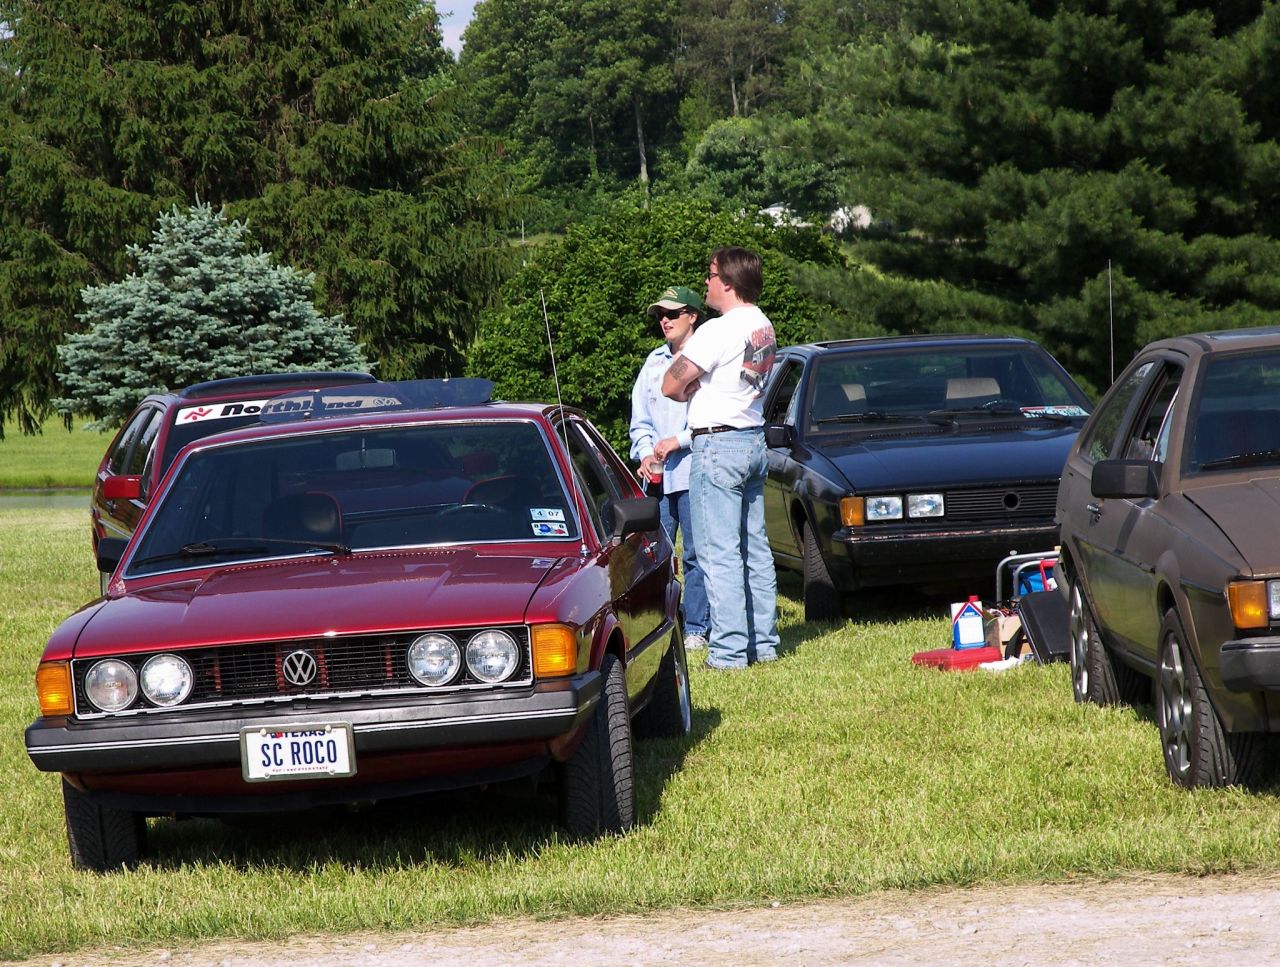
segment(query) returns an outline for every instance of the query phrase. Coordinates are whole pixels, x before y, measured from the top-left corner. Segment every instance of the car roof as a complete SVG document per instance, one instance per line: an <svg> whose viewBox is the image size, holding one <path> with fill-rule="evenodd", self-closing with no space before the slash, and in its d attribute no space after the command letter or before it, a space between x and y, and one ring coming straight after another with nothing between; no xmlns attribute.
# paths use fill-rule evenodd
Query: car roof
<svg viewBox="0 0 1280 967"><path fill-rule="evenodd" d="M1143 348L1140 352L1162 349L1170 349L1189 354L1198 354L1280 346L1280 326L1268 326L1226 330L1208 331L1174 336L1154 341Z"/></svg>
<svg viewBox="0 0 1280 967"><path fill-rule="evenodd" d="M356 384L379 383L378 378L368 373L351 371L300 371L262 374L222 378L195 383L179 389L148 394L142 403L160 402L169 405L182 402L222 402L283 393L292 390Z"/></svg>
<svg viewBox="0 0 1280 967"><path fill-rule="evenodd" d="M1014 336L971 333L942 333L889 336L877 336L821 341L781 348L780 351L805 355L820 355L850 351L908 348L916 349L933 348L937 349L982 346L1028 347L1041 348L1038 344L1026 338Z"/></svg>

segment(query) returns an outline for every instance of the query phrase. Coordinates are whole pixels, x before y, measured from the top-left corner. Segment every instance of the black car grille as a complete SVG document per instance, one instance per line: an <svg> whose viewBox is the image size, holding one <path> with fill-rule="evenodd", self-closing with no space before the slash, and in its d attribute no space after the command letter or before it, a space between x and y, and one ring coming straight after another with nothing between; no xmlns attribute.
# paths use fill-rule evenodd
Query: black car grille
<svg viewBox="0 0 1280 967"><path fill-rule="evenodd" d="M430 693L528 684L533 679L528 627L499 627L514 638L521 654L520 664L511 678L494 687L472 677L465 663L465 647L472 635L487 628L442 629L438 631L453 638L464 654L462 673L457 681L447 686L431 687L420 684L408 672L406 653L410 644L427 630L341 638L299 639L171 651L190 663L194 679L191 695L173 710L196 706L275 701L300 696L333 696L383 693L408 690ZM73 668L78 714L83 717L102 714L88 700L84 685L85 674L103 658L74 660ZM292 685L286 676L286 665L290 656L302 651L314 658L314 675L306 685ZM155 653L111 656L129 663L138 674L145 661ZM124 712L161 711L140 695L133 705Z"/></svg>
<svg viewBox="0 0 1280 967"><path fill-rule="evenodd" d="M945 515L948 520L975 521L1000 520L1011 518L1053 517L1055 509L1058 486L1056 482L1049 484L1017 485L1004 487L944 491Z"/></svg>

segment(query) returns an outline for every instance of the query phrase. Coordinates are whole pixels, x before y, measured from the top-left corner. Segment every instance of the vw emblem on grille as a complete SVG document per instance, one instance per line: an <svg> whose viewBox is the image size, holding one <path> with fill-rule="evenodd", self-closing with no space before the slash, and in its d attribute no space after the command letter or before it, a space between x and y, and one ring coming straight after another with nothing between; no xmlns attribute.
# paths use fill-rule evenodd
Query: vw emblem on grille
<svg viewBox="0 0 1280 967"><path fill-rule="evenodd" d="M317 661L309 651L303 650L298 650L291 653L284 658L282 664L283 677L289 684L300 687L310 684L317 675Z"/></svg>

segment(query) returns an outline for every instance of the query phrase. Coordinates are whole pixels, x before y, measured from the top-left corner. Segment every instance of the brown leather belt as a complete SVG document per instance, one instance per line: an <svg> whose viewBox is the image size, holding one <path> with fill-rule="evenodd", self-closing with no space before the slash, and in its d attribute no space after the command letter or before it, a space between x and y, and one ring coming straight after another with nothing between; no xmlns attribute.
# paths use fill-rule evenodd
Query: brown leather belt
<svg viewBox="0 0 1280 967"><path fill-rule="evenodd" d="M758 426L748 427L738 427L726 425L716 425L711 427L694 429L691 432L691 437L696 437L707 434L711 434L734 431L759 430L763 428Z"/></svg>

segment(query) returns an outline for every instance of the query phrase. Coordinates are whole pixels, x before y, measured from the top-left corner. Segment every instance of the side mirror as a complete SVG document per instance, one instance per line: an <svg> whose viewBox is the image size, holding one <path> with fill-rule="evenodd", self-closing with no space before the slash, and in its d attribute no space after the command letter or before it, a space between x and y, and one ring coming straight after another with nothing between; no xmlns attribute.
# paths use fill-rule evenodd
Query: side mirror
<svg viewBox="0 0 1280 967"><path fill-rule="evenodd" d="M769 448L786 448L792 446L794 439L794 428L789 425L765 425L765 435L766 443Z"/></svg>
<svg viewBox="0 0 1280 967"><path fill-rule="evenodd" d="M611 535L617 540L631 533L653 531L661 526L659 503L655 497L640 497L615 499L612 503L613 530Z"/></svg>
<svg viewBox="0 0 1280 967"><path fill-rule="evenodd" d="M1157 464L1147 460L1116 460L1099 461L1093 468L1091 479L1091 494L1095 497L1140 499L1157 497L1158 491Z"/></svg>
<svg viewBox="0 0 1280 967"><path fill-rule="evenodd" d="M106 574L112 573L120 563L128 543L127 539L103 537L98 542L96 553L98 570Z"/></svg>
<svg viewBox="0 0 1280 967"><path fill-rule="evenodd" d="M130 500L139 499L141 495L141 477L134 475L113 475L105 478L103 482L103 497L108 500L123 499Z"/></svg>

